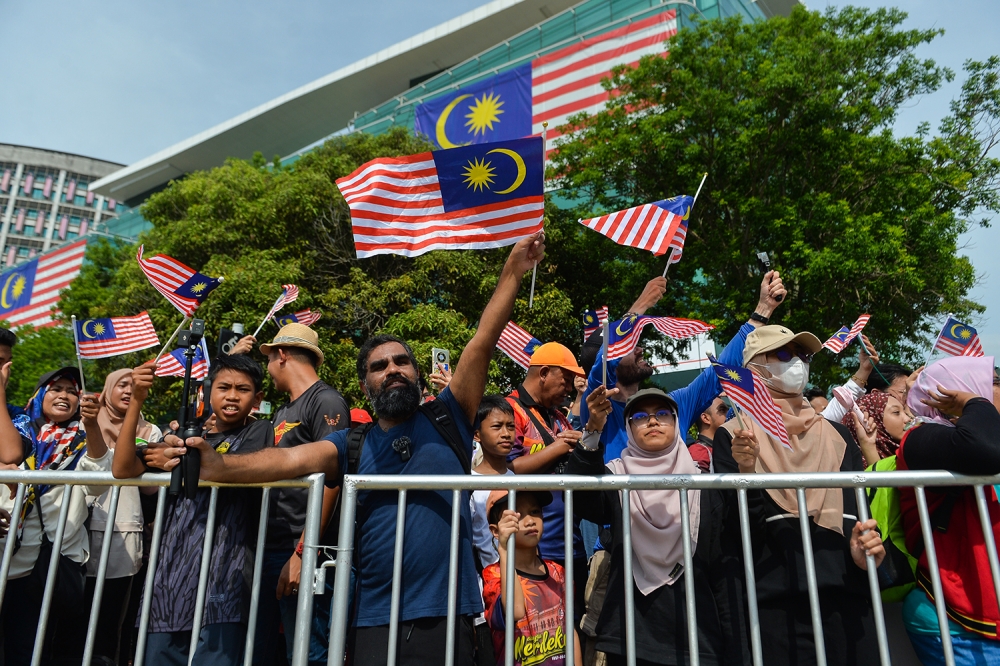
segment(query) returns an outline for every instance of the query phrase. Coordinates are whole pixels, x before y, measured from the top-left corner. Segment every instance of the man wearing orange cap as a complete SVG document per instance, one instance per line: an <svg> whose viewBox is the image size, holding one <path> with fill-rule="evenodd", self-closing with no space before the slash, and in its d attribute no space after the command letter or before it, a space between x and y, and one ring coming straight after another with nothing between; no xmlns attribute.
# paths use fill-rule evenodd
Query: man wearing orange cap
<svg viewBox="0 0 1000 666"><path fill-rule="evenodd" d="M515 439L509 458L516 474L540 474L556 472L579 441L583 433L573 430L567 418L558 408L574 389L574 378L586 376L571 351L561 343L549 342L538 347L531 357L527 374L523 383L506 398L515 410ZM542 558L565 564L564 527L564 506L561 492L555 492L552 504L543 507L544 530L539 546ZM574 558L578 571L586 571L586 554L578 526L574 530ZM578 599L582 602L586 576L580 575L575 578ZM574 606L581 614L584 604L580 603Z"/></svg>

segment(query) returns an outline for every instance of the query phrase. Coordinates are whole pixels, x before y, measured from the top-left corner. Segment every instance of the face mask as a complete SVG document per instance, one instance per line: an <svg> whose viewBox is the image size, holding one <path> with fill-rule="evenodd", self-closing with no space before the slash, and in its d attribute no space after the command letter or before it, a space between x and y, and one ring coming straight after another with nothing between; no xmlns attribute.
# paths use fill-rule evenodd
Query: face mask
<svg viewBox="0 0 1000 666"><path fill-rule="evenodd" d="M782 393L791 394L801 394L808 382L809 376L809 365L797 357L785 362L776 362L761 364L772 374L771 378L763 380L769 387Z"/></svg>

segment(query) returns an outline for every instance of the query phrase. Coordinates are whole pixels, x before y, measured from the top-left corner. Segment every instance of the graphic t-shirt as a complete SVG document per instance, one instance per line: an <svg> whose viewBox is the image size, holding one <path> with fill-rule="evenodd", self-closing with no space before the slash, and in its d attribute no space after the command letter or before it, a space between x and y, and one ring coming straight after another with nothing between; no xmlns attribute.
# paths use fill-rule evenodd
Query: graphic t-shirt
<svg viewBox="0 0 1000 666"><path fill-rule="evenodd" d="M278 409L273 420L275 446L287 448L321 440L337 430L350 428L349 408L340 393L322 381L317 381L296 399ZM304 531L308 490L303 488L272 489L266 544L266 549L287 550L290 556ZM331 531L336 533L337 525L332 525Z"/></svg>
<svg viewBox="0 0 1000 666"><path fill-rule="evenodd" d="M402 570L401 621L446 616L452 491L408 491L406 505ZM397 493L393 491L364 491L358 493L355 550L359 573L356 627L388 625L390 618L390 603L397 514ZM356 474L431 475L464 475L464 470L456 453L443 439L429 419L419 411L406 421L385 432L377 424L368 431ZM471 521L468 492L462 492L460 501L458 613L463 616L482 612L482 602L471 542ZM446 406L466 446L466 454L471 459L473 438L470 423L447 387L436 400ZM325 438L336 444L340 471L347 466L347 433L344 429ZM392 442L404 436L410 440L411 458L404 463L400 454L393 450ZM329 487L339 486L343 478L327 479Z"/></svg>
<svg viewBox="0 0 1000 666"><path fill-rule="evenodd" d="M211 490L203 487L191 501L182 496L168 497L159 560L153 583L153 595L149 631L157 633L191 631ZM203 625L222 623L247 623L253 567L261 499L261 490L220 488L218 497ZM223 455L256 451L273 445L273 430L269 421L259 420L230 431L205 435L205 440Z"/></svg>
<svg viewBox="0 0 1000 666"><path fill-rule="evenodd" d="M525 617L516 622L514 633L514 663L523 666L543 666L564 665L566 660L566 624L564 600L565 584L563 567L552 561L544 560L546 574L536 575L518 571L518 581L523 590L526 612ZM487 623L491 630L495 654L498 666L505 664L505 613L503 604L499 563L494 563L483 570L483 598Z"/></svg>

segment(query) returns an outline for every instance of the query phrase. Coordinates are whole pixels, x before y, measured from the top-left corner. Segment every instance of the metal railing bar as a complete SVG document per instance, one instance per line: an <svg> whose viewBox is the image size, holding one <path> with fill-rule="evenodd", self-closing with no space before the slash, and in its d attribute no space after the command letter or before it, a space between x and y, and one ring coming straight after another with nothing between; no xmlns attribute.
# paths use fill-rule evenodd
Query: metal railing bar
<svg viewBox="0 0 1000 666"><path fill-rule="evenodd" d="M748 619L750 626L750 646L754 666L763 666L761 635L758 605L756 591L755 570L753 560L753 553L750 528L747 491L744 487L737 490L740 526L741 530L741 540L745 572L747 601L748 607Z"/></svg>
<svg viewBox="0 0 1000 666"><path fill-rule="evenodd" d="M111 472L78 471L24 470L0 470L0 484L21 483L40 485L80 485L103 486L169 486L171 475L167 473L147 473L137 477L121 479L115 478ZM256 484L231 484L203 480L199 480L199 488L211 487L231 488L261 487L298 488L309 488L311 475L299 478Z"/></svg>
<svg viewBox="0 0 1000 666"><path fill-rule="evenodd" d="M700 666L700 647L698 637L697 614L695 591L693 556L691 545L691 528L690 513L688 490L680 489L680 511L682 528L683 552L684 567L683 571L686 605L690 666Z"/></svg>
<svg viewBox="0 0 1000 666"><path fill-rule="evenodd" d="M406 510L407 492L405 489L398 492L397 517L394 551L392 584L391 591L389 632L387 654L387 666L395 666L397 659L401 589L402 563L404 548L405 516Z"/></svg>
<svg viewBox="0 0 1000 666"><path fill-rule="evenodd" d="M122 486L114 486L111 490L110 502L99 564L95 582L95 586L86 636L82 666L89 666L92 660L103 593L106 577L117 512Z"/></svg>
<svg viewBox="0 0 1000 666"><path fill-rule="evenodd" d="M866 554L867 573L872 601L880 659L883 666L890 666L891 662L888 644L888 640L880 588L878 580L877 568L873 556ZM857 488L855 492L858 509L858 519L863 525L869 518L868 500L863 488ZM886 525L881 527L885 529Z"/></svg>
<svg viewBox="0 0 1000 666"><path fill-rule="evenodd" d="M143 592L143 599L141 608L138 637L134 662L135 666L143 666L144 662L152 600L156 568L161 544L167 499L167 486L161 486L157 493L157 507L153 525L153 532Z"/></svg>
<svg viewBox="0 0 1000 666"><path fill-rule="evenodd" d="M936 553L936 547L933 540L933 529L931 525L925 490L922 486L914 487L922 535L929 570L942 643L944 660L947 666L955 666L954 654L939 568Z"/></svg>
<svg viewBox="0 0 1000 666"><path fill-rule="evenodd" d="M564 551L565 617L566 626L565 631L566 646L565 653L565 665L571 666L575 664L574 658L575 646L575 600L574 535L573 491L567 490L563 492L564 502Z"/></svg>
<svg viewBox="0 0 1000 666"><path fill-rule="evenodd" d="M328 666L339 666L343 664L346 648L347 626L349 618L348 602L350 597L350 585L353 553L354 521L357 497L357 486L351 478L347 477L343 482L340 499L341 509L341 520L339 529L333 603L331 612L330 633L331 639L328 654Z"/></svg>
<svg viewBox="0 0 1000 666"><path fill-rule="evenodd" d="M213 549L219 489L214 487L210 490L210 496L204 536L196 597L189 649L188 666L192 666L198 645L206 601L208 581L211 565L211 557Z"/></svg>
<svg viewBox="0 0 1000 666"><path fill-rule="evenodd" d="M826 666L825 640L818 589L818 585L811 538L810 521L805 493L805 488L796 488L799 516L799 520L803 545L803 558L805 562L807 585L814 636L817 666Z"/></svg>
<svg viewBox="0 0 1000 666"><path fill-rule="evenodd" d="M513 532L508 539L506 555L506 576L505 587L507 603L503 604L505 615L505 666L514 666L514 631L515 625L514 614L515 584L519 584L516 571L515 536ZM517 490L514 486L508 489L508 509L516 511L516 496Z"/></svg>
<svg viewBox="0 0 1000 666"><path fill-rule="evenodd" d="M61 555L61 551L70 504L72 503L71 495L72 487L63 485L62 505L61 505L46 577L36 634L31 661L31 666L38 666L41 662L45 635L56 582L56 573ZM42 494L36 500L36 512L41 519L42 505Z"/></svg>
<svg viewBox="0 0 1000 666"><path fill-rule="evenodd" d="M325 474L317 473L307 477L309 484L307 499L306 523L303 536L304 542L300 573L300 581L296 612L296 619L293 636L293 649L292 666L306 666L308 662L308 654L311 635L314 581L315 572L321 534L321 519L325 481Z"/></svg>
<svg viewBox="0 0 1000 666"><path fill-rule="evenodd" d="M1000 560L998 560L998 553L992 525L986 500L983 486L976 485L974 489L979 516L984 536L996 599L1000 604Z"/></svg>
<svg viewBox="0 0 1000 666"><path fill-rule="evenodd" d="M449 569L447 607L446 644L445 649L445 666L454 666L455 640L457 605L458 572L460 511L462 491L456 489L452 494L452 505L451 526L449 548Z"/></svg>
<svg viewBox="0 0 1000 666"><path fill-rule="evenodd" d="M11 523L8 530L8 537L6 541L2 558L2 563L0 563L0 608L2 608L11 563L14 551L15 543L16 539L10 537L16 533L17 525L23 504L26 491L26 485L22 483L18 485L13 506L11 513Z"/></svg>
<svg viewBox="0 0 1000 666"><path fill-rule="evenodd" d="M265 487L262 491L262 496L255 555L251 591L251 598L247 626L248 628L244 651L244 666L252 666L253 651L260 597L260 588L268 519L270 489Z"/></svg>
<svg viewBox="0 0 1000 666"><path fill-rule="evenodd" d="M621 493L623 548L623 579L625 608L626 660L627 666L636 666L635 641L634 593L635 584L633 574L631 524L630 503L631 505L630 490L626 487Z"/></svg>

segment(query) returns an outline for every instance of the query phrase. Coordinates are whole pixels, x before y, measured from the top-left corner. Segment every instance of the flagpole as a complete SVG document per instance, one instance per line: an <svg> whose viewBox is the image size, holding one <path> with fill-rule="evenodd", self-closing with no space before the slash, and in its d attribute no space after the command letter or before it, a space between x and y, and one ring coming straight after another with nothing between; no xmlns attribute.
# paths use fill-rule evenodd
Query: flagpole
<svg viewBox="0 0 1000 666"><path fill-rule="evenodd" d="M261 323L257 328L253 334L255 340L259 332L270 318L275 315L278 309L277 307L279 302L285 297L286 291L284 288L282 292L276 300L265 317Z"/></svg>
<svg viewBox="0 0 1000 666"><path fill-rule="evenodd" d="M951 312L947 313L946 312L945 321L942 325L938 335L935 339L929 351L925 357L923 365L926 366L929 362L930 357L933 355L936 346L947 325L947 323L952 316Z"/></svg>
<svg viewBox="0 0 1000 666"><path fill-rule="evenodd" d="M81 357L79 349L78 332L77 333L76 318L73 314L71 318L76 356L77 358L81 382L81 395L86 393L86 389Z"/></svg>
<svg viewBox="0 0 1000 666"><path fill-rule="evenodd" d="M609 348L609 340L610 322L606 321L603 325L603 343L602 341L603 349L603 376L602 385L607 387L607 368Z"/></svg>
<svg viewBox="0 0 1000 666"><path fill-rule="evenodd" d="M692 203L689 209L688 214L690 215L701 191L704 184L707 178L708 172L705 172L693 198ZM663 277L666 277L668 271L670 266L670 260L673 253L672 249L668 251L667 260L667 264L663 273Z"/></svg>
<svg viewBox="0 0 1000 666"><path fill-rule="evenodd" d="M544 192L544 172L546 159L547 139L547 130L548 122L542 122L542 132L543 148L542 155L543 161L542 165L543 187ZM531 285L529 296L529 309L533 309L533 301L537 272L537 260L533 267ZM544 236L544 206L543 208L542 216L543 228L543 238Z"/></svg>
<svg viewBox="0 0 1000 666"><path fill-rule="evenodd" d="M747 429L741 417L739 409L732 402L728 395L723 394L723 400L729 407L734 413L737 421L741 430L747 430Z"/></svg>
<svg viewBox="0 0 1000 666"><path fill-rule="evenodd" d="M185 316L182 321L158 353L154 360L154 367L170 346L179 333L181 331L191 318L190 316Z"/></svg>

